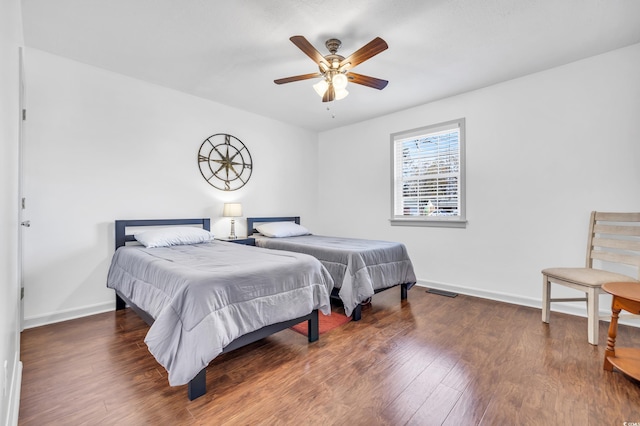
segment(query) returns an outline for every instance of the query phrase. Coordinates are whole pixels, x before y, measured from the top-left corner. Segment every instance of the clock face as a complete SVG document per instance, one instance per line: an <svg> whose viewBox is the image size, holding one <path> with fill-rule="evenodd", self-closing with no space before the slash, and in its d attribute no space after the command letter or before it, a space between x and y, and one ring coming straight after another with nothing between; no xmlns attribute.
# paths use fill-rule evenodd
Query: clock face
<svg viewBox="0 0 640 426"><path fill-rule="evenodd" d="M212 186L218 189L226 191L233 191L238 189L245 185L251 177L252 171L252 161L251 156L247 148L240 140L233 136L228 134L215 134L205 139L201 145L198 154L198 162L201 173L205 180Z"/></svg>

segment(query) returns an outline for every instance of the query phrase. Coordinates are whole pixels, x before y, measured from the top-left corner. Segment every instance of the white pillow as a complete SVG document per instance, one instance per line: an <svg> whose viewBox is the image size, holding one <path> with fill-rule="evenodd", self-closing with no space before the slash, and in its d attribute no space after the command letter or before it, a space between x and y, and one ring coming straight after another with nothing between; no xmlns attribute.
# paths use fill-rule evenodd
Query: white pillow
<svg viewBox="0 0 640 426"><path fill-rule="evenodd" d="M272 222L270 223L264 223L257 226L256 225L256 229L259 233L268 237L288 237L304 235L309 235L310 233L306 228L293 222Z"/></svg>
<svg viewBox="0 0 640 426"><path fill-rule="evenodd" d="M169 228L162 228L150 230L135 234L134 238L148 248L159 247L163 247L175 245L183 245L207 242L214 238L212 233L204 229L192 227L171 227Z"/></svg>

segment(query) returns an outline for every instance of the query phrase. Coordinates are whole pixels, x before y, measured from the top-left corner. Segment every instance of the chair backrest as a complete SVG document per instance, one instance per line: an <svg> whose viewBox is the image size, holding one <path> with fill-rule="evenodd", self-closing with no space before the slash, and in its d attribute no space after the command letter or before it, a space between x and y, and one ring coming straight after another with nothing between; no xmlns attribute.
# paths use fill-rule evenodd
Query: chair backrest
<svg viewBox="0 0 640 426"><path fill-rule="evenodd" d="M640 212L632 213L622 213L600 212L591 212L590 228L587 249L586 267L592 268L594 260L635 266L637 277L640 281Z"/></svg>

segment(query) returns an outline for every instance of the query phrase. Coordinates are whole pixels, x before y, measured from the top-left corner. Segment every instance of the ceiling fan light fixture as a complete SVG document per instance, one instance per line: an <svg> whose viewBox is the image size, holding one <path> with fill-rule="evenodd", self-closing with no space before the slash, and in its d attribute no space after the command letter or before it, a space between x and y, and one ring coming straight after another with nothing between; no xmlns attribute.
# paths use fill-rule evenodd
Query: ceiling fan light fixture
<svg viewBox="0 0 640 426"><path fill-rule="evenodd" d="M347 85L348 81L348 79L345 74L340 73L336 74L332 77L332 82L336 90L338 90L345 89Z"/></svg>
<svg viewBox="0 0 640 426"><path fill-rule="evenodd" d="M343 88L344 89L340 89L336 88L335 92L335 96L334 100L340 100L345 98L349 93L348 91Z"/></svg>
<svg viewBox="0 0 640 426"><path fill-rule="evenodd" d="M317 94L322 98L324 94L328 88L328 84L326 80L324 78L317 83L313 85L313 87Z"/></svg>

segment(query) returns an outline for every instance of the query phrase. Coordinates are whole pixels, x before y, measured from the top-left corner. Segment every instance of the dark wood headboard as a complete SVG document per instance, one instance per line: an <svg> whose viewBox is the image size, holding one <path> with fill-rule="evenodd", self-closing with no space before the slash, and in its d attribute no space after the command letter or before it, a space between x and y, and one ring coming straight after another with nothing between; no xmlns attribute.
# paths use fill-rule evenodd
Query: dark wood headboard
<svg viewBox="0 0 640 426"><path fill-rule="evenodd" d="M164 226L193 225L199 225L205 230L210 231L210 218L198 218L196 219L161 219L139 220L115 220L115 249L124 246L128 242L135 241L133 234L126 234L126 227Z"/></svg>
<svg viewBox="0 0 640 426"><path fill-rule="evenodd" d="M263 217L257 218L247 217L247 228L248 236L259 232L255 228L256 224L272 222L290 222L288 221L294 222L299 225L300 223L300 216L296 216L292 217Z"/></svg>

